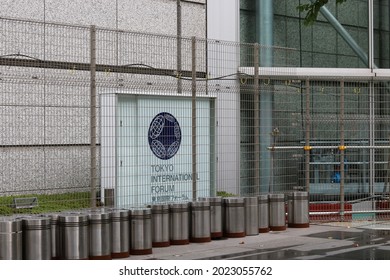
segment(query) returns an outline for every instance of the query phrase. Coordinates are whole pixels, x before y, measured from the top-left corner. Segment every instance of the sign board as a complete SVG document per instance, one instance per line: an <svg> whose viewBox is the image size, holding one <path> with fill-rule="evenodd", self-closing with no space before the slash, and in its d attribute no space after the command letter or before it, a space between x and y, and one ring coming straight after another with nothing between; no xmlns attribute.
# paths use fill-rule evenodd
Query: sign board
<svg viewBox="0 0 390 280"><path fill-rule="evenodd" d="M102 188L115 188L115 207L132 207L155 203L162 203L192 200L192 191L193 181L196 180L197 196L210 196L215 181L214 166L215 162L214 157L215 133L214 98L197 98L196 104L197 112L196 130L197 154L197 173L192 175L192 113L191 98L178 96L121 94L111 96L111 99L102 100L102 108L107 104L115 105L115 117L111 117L111 125L115 119L115 130L106 120L114 113L111 109L111 114L102 112Z"/></svg>

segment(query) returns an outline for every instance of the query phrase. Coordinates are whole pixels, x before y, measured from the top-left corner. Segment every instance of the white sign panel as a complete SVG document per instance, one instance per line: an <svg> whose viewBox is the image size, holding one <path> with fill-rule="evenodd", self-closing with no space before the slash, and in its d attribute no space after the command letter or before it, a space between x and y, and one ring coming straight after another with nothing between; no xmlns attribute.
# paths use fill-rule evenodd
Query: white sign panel
<svg viewBox="0 0 390 280"><path fill-rule="evenodd" d="M192 175L192 136L191 99L178 97L145 96L129 95L120 95L118 99L116 143L117 162L116 207L131 207L154 203L192 200L192 190L193 180L196 180L198 196L210 196L210 186L213 182L213 157L214 133L213 100L206 98L197 99L197 173Z"/></svg>

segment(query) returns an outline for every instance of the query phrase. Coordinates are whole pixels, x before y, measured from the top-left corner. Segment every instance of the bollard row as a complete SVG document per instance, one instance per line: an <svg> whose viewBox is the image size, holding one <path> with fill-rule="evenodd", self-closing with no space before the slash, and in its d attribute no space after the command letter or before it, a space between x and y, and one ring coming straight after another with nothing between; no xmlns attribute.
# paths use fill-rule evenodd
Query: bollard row
<svg viewBox="0 0 390 280"><path fill-rule="evenodd" d="M0 260L26 259L41 260L57 259L72 260L106 260L114 258L126 258L132 255L152 254L152 247L167 247L173 245L184 245L192 242L201 243L224 237L229 238L235 238L273 231L281 231L286 229L286 222L289 227L298 228L309 227L309 217L308 196L307 192L293 192L287 196L287 205L283 194L260 195L256 197L230 197L226 198L216 197L205 197L193 202L184 202L150 205L145 208L127 209L109 209L105 208L91 209L75 212L54 213L50 214L13 217L0 217ZM288 217L286 221L286 204Z"/></svg>

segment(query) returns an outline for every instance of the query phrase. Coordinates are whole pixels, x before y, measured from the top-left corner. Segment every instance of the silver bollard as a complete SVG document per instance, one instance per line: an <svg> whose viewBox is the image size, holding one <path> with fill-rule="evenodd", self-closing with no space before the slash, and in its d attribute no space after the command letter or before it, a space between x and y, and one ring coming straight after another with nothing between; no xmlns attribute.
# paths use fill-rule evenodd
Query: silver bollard
<svg viewBox="0 0 390 280"><path fill-rule="evenodd" d="M210 225L211 227L210 218L210 203L207 201L195 201L191 203L191 242L199 243L206 242L211 242L211 234Z"/></svg>
<svg viewBox="0 0 390 280"><path fill-rule="evenodd" d="M59 217L59 213L48 213L50 214L45 214L42 216L49 217L51 221L51 230L50 228L51 236L51 259L56 260L62 259L61 258L61 251L60 236Z"/></svg>
<svg viewBox="0 0 390 280"><path fill-rule="evenodd" d="M309 203L308 192L292 192L288 197L288 226L294 228L305 228L309 227Z"/></svg>
<svg viewBox="0 0 390 280"><path fill-rule="evenodd" d="M293 195L294 194L290 193L288 194L287 195L287 222L289 227L293 227L291 226L293 223Z"/></svg>
<svg viewBox="0 0 390 280"><path fill-rule="evenodd" d="M28 260L51 260L51 221L50 217L31 216L22 218L23 244L23 259Z"/></svg>
<svg viewBox="0 0 390 280"><path fill-rule="evenodd" d="M259 195L258 198L258 207L259 213L258 211L259 222L258 220L259 228L259 233L265 233L270 231L269 224L269 199L268 195Z"/></svg>
<svg viewBox="0 0 390 280"><path fill-rule="evenodd" d="M256 197L245 197L244 199L245 211L245 233L247 236L250 235L258 235L259 233L259 228L258 224L259 220L258 215L258 198Z"/></svg>
<svg viewBox="0 0 390 280"><path fill-rule="evenodd" d="M284 194L270 194L269 197L269 208L270 220L269 222L270 226L270 230L275 231L281 231L286 230L286 222L285 201Z"/></svg>
<svg viewBox="0 0 390 280"><path fill-rule="evenodd" d="M108 260L112 259L111 255L112 247L112 240L111 214L109 210L103 209L91 209L86 212L89 217L89 259L94 260Z"/></svg>
<svg viewBox="0 0 390 280"><path fill-rule="evenodd" d="M131 232L130 234L131 238L130 250L130 254L135 255L143 255L152 253L152 238L151 209L131 209L131 220L130 224Z"/></svg>
<svg viewBox="0 0 390 280"><path fill-rule="evenodd" d="M112 258L126 258L130 255L129 251L130 245L130 211L126 209L112 209L111 216L112 231L111 242L112 240L111 247L111 254Z"/></svg>
<svg viewBox="0 0 390 280"><path fill-rule="evenodd" d="M174 203L169 205L170 209L170 243L173 245L182 245L189 244L189 225L190 221L189 212L189 202L184 202L182 203Z"/></svg>
<svg viewBox="0 0 390 280"><path fill-rule="evenodd" d="M223 237L222 211L222 197L203 197L198 199L201 201L208 201L210 204L210 210L211 236L212 239L217 238Z"/></svg>
<svg viewBox="0 0 390 280"><path fill-rule="evenodd" d="M82 213L63 213L59 215L60 236L61 248L62 259L69 260L85 260L89 259L89 218L88 214Z"/></svg>
<svg viewBox="0 0 390 280"><path fill-rule="evenodd" d="M229 237L236 238L245 236L245 220L244 199L242 198L233 197L223 198L224 209L225 215L225 229L224 236Z"/></svg>
<svg viewBox="0 0 390 280"><path fill-rule="evenodd" d="M170 246L169 225L169 205L165 204L158 204L154 205L150 205L152 216L152 247L165 247Z"/></svg>
<svg viewBox="0 0 390 280"><path fill-rule="evenodd" d="M12 217L0 217L0 260L22 260L23 255L22 246L22 220Z"/></svg>

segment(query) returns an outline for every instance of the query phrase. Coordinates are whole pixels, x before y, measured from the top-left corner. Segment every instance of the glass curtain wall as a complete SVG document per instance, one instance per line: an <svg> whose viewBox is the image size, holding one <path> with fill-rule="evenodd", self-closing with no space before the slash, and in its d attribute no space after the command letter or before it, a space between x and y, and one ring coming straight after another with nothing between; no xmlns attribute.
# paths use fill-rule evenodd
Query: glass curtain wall
<svg viewBox="0 0 390 280"><path fill-rule="evenodd" d="M300 67L354 68L363 68L367 66L328 20L320 13L316 22L308 27L304 23L305 14L298 11L297 6L311 1L298 0L273 0L273 28L274 46L292 48L297 51L294 56L293 66ZM368 0L349 0L342 4L336 5L334 0L330 0L326 8L342 26L361 49L364 53L368 54ZM390 63L389 32L390 11L389 0L374 0L374 27L375 63L378 68L389 68ZM256 28L256 1L250 0L240 0L240 30L241 42L255 43L258 32Z"/></svg>
<svg viewBox="0 0 390 280"><path fill-rule="evenodd" d="M374 18L373 16L374 24L374 62L378 68L390 68L390 0L374 0Z"/></svg>
<svg viewBox="0 0 390 280"><path fill-rule="evenodd" d="M273 0L273 46L290 49L288 63L282 65L274 55L274 66L281 67L348 68L369 68L369 5L372 1L362 0L349 0L336 6L336 0L330 0L326 7L326 13L320 13L316 22L311 25L304 25L305 14L298 11L298 5L311 2L302 0ZM351 81L345 84L345 144L358 146L389 145L390 133L390 82L371 82ZM339 119L340 97L340 82L311 80L310 84L311 90L311 109L312 119L311 137L316 144L336 146L340 143ZM303 126L304 100L301 94L291 95L305 88L299 81L280 82L272 81L263 91L273 92L272 117L273 127L278 128L292 129L292 125L284 124L283 120L293 121L291 115L297 118L294 124L302 122L301 129L278 137L279 141L283 140L285 145L304 145L304 130ZM390 159L388 150L380 148L373 150L360 147L346 151L346 183L368 192L370 185L389 184ZM374 68L390 68L390 0L373 0L373 46ZM303 163L299 161L300 155L295 152L281 157L289 159L284 161L274 158L270 161L272 183L281 187L273 190L286 190L291 187L303 185L304 169L296 167ZM339 183L335 175L339 160L338 151L322 149L311 152L311 184L322 184ZM240 38L242 43L259 43L259 29L256 18L256 0L240 0ZM252 124L253 111L252 99L248 100L251 95L244 86L241 91L241 125L249 128ZM248 178L256 177L255 170L242 168L241 189L252 184ZM241 152L252 156L253 151L247 149L248 143L242 138ZM286 175L283 180L278 174ZM370 128L371 121L376 124ZM370 176L370 169L374 171ZM374 159L374 164L369 166ZM374 100L370 106L370 100ZM262 136L260 130L260 142Z"/></svg>

